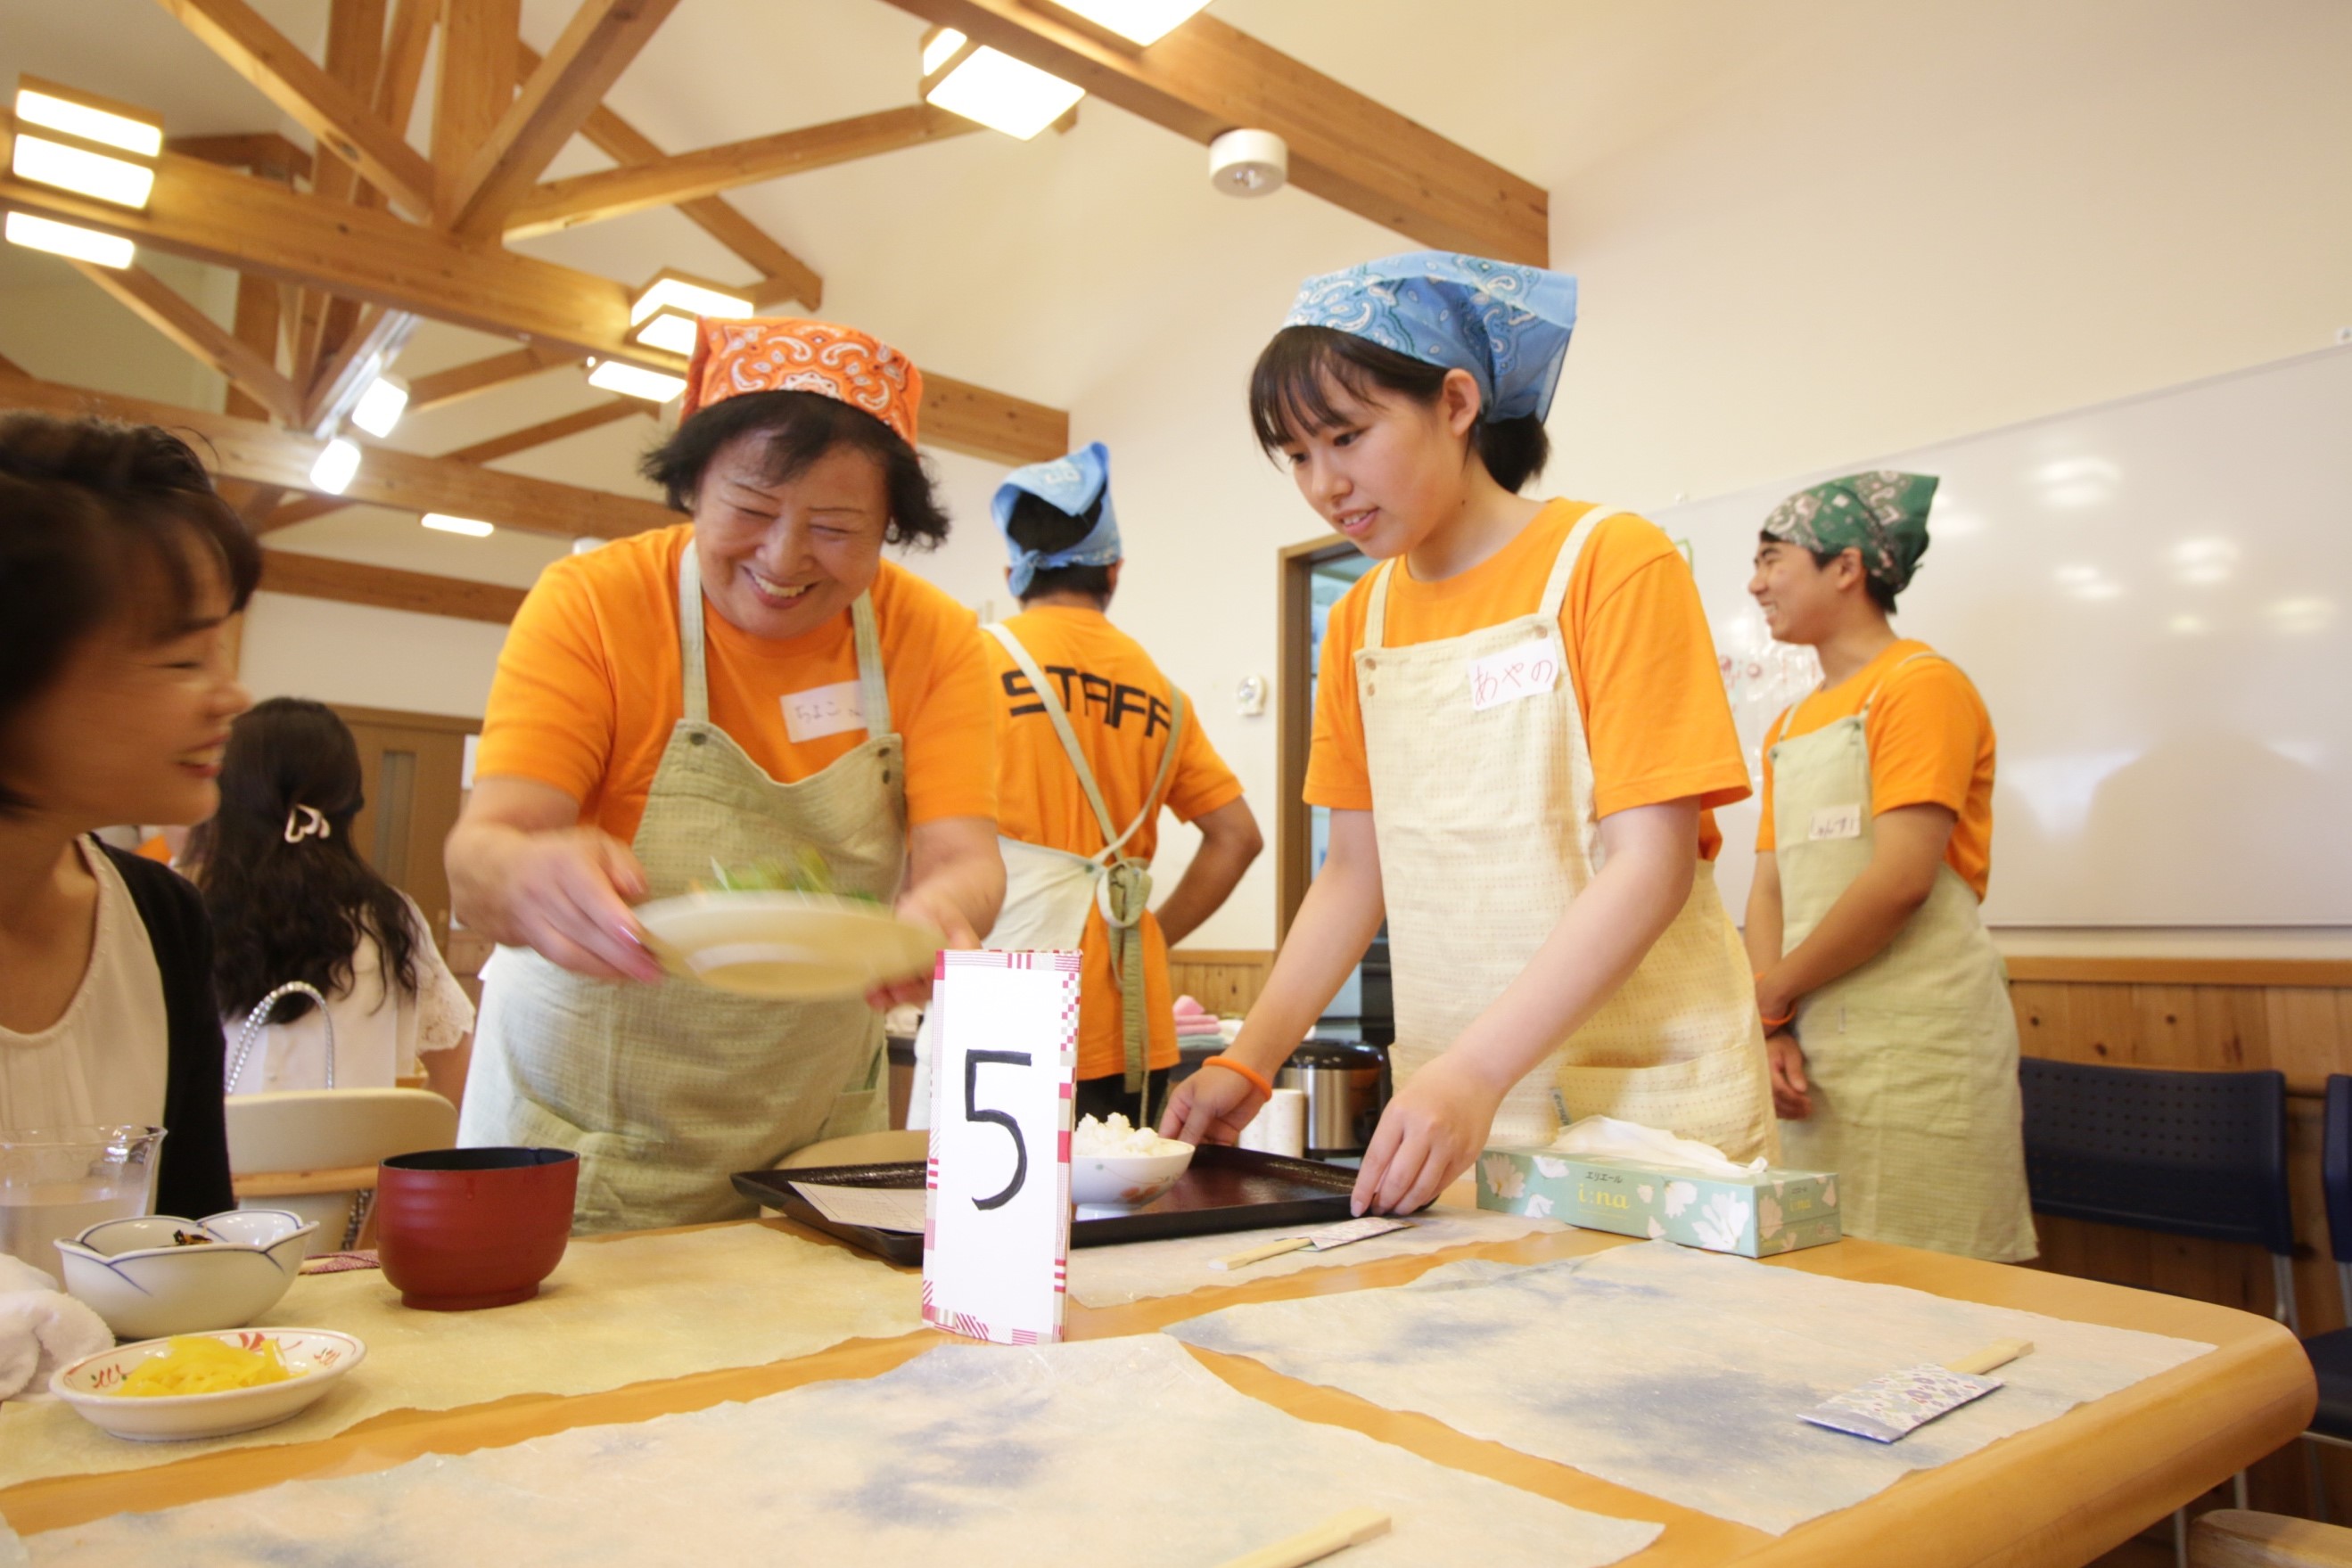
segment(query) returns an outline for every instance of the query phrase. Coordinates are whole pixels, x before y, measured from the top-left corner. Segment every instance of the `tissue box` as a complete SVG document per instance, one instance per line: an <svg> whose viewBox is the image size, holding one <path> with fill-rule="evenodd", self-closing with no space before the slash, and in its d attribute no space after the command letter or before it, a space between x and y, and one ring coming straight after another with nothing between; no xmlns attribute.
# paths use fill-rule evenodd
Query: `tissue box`
<svg viewBox="0 0 2352 1568"><path fill-rule="evenodd" d="M1541 1148L1489 1148L1476 1163L1477 1207L1559 1220L1577 1226L1639 1238L1658 1239L1750 1258L1769 1256L1838 1240L1842 1234L1835 1173L1769 1168L1752 1176L1720 1177L1653 1166L1620 1156L1563 1155Z"/></svg>

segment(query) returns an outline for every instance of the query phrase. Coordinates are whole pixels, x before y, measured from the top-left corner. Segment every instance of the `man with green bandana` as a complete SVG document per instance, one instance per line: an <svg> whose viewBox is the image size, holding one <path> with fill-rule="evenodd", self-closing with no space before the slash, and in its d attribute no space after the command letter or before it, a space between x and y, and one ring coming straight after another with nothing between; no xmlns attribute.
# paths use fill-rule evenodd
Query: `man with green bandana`
<svg viewBox="0 0 2352 1568"><path fill-rule="evenodd" d="M1776 639L1817 649L1823 684L1777 719L1766 735L1758 863L1744 928L1769 1047L1786 1165L1837 1172L1845 1234L2010 1262L2037 1252L2023 1173L2016 1030L2002 965L1978 913L1989 880L1995 737L1984 704L1964 674L1921 642L1897 637L1888 620L1927 549L1935 477L1880 470L1831 480L1790 497L1764 520L1751 589Z"/></svg>

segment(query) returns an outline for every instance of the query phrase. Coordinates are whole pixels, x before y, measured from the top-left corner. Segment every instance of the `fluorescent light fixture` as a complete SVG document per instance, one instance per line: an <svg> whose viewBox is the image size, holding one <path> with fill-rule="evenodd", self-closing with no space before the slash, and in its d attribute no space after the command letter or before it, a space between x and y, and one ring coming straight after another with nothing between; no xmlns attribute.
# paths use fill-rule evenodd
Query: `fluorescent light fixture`
<svg viewBox="0 0 2352 1568"><path fill-rule="evenodd" d="M131 240L13 210L5 216L5 235L9 243L115 268L126 267L132 260L135 248Z"/></svg>
<svg viewBox="0 0 2352 1568"><path fill-rule="evenodd" d="M151 159L162 151L164 140L162 118L141 109L28 76L20 76L15 108L16 120Z"/></svg>
<svg viewBox="0 0 2352 1568"><path fill-rule="evenodd" d="M737 290L703 280L672 269L664 269L642 288L632 302L631 319L632 327L666 309L695 317L740 318L750 316L754 307L751 298Z"/></svg>
<svg viewBox="0 0 2352 1568"><path fill-rule="evenodd" d="M379 373L370 382L353 406L349 416L352 423L375 436L388 436L403 416L409 398L407 384L396 377Z"/></svg>
<svg viewBox="0 0 2352 1568"><path fill-rule="evenodd" d="M1058 5L1138 44L1149 47L1204 7L1209 0L1055 0Z"/></svg>
<svg viewBox="0 0 2352 1568"><path fill-rule="evenodd" d="M951 28L927 35L922 47L923 76L920 93L926 101L1019 140L1027 141L1063 118L1085 95L1084 89L985 46L976 47Z"/></svg>
<svg viewBox="0 0 2352 1568"><path fill-rule="evenodd" d="M152 167L21 131L15 137L10 166L17 177L133 209L143 209L149 200L155 175Z"/></svg>
<svg viewBox="0 0 2352 1568"><path fill-rule="evenodd" d="M923 45L921 58L921 74L928 78L940 70L967 41L966 35L953 28L940 28L931 35Z"/></svg>
<svg viewBox="0 0 2352 1568"><path fill-rule="evenodd" d="M646 369L609 358L597 364L588 376L589 385L657 403L666 403L683 392L687 385L686 378Z"/></svg>
<svg viewBox="0 0 2352 1568"><path fill-rule="evenodd" d="M699 318L694 313L666 305L647 319L644 325L632 334L632 340L647 347L688 356L693 352L699 329Z"/></svg>
<svg viewBox="0 0 2352 1568"><path fill-rule="evenodd" d="M476 538L489 537L496 529L491 522L437 513L426 513L419 519L425 528L439 531Z"/></svg>
<svg viewBox="0 0 2352 1568"><path fill-rule="evenodd" d="M339 495L343 492L355 476L360 465L362 454L359 446L348 439L339 436L329 441L313 465L310 476L311 486L321 492Z"/></svg>

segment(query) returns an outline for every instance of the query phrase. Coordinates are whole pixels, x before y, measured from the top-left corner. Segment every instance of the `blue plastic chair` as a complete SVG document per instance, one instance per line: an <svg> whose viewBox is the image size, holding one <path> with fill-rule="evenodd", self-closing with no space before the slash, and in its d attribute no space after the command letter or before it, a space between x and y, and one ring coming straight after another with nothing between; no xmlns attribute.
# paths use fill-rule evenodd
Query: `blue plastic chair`
<svg viewBox="0 0 2352 1568"><path fill-rule="evenodd" d="M2326 1081L2323 1141L2323 1186L2332 1255L2336 1263L2347 1325L2352 1324L2352 1076L2333 1075ZM2317 1409L2305 1436L2310 1442L2352 1448L2352 1325L2310 1337L2304 1342L2314 1369L2318 1389ZM2315 1511L2324 1522L2328 1513L2324 1478L2315 1449L2309 1454Z"/></svg>
<svg viewBox="0 0 2352 1568"><path fill-rule="evenodd" d="M2275 1319L2300 1335L2291 1270L2294 1235L2286 1170L2285 1081L2278 1071L2205 1072L2098 1066L2026 1058L2020 1061L2026 1167L2032 1208L2038 1213L2165 1233L2259 1245L2272 1257ZM2187 1564L2186 1509L2174 1515L2176 1562ZM2233 1480L2235 1503L2246 1507L2246 1478L2242 1470Z"/></svg>

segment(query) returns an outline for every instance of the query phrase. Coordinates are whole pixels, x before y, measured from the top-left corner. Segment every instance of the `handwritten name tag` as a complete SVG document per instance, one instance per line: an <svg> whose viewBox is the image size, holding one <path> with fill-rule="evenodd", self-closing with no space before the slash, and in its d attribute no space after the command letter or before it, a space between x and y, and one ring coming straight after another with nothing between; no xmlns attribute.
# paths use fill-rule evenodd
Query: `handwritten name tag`
<svg viewBox="0 0 2352 1568"><path fill-rule="evenodd" d="M783 695L780 700L790 739L796 744L846 731L863 730L866 727L860 683L851 680Z"/></svg>
<svg viewBox="0 0 2352 1568"><path fill-rule="evenodd" d="M1817 809L1812 817L1809 837L1811 841L1859 838L1862 829L1862 809L1859 804Z"/></svg>
<svg viewBox="0 0 2352 1568"><path fill-rule="evenodd" d="M1476 712L1549 692L1556 688L1561 672L1559 646L1548 639L1541 639L1477 658L1470 663L1468 674L1473 710Z"/></svg>

